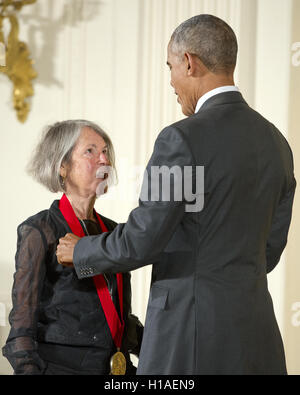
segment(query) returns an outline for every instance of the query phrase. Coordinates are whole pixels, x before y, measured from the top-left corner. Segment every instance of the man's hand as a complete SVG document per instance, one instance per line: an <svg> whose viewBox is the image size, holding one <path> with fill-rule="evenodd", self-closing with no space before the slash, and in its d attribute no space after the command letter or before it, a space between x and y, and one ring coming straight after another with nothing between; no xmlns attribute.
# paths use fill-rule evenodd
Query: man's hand
<svg viewBox="0 0 300 395"><path fill-rule="evenodd" d="M69 267L73 267L73 255L75 246L80 239L81 238L71 233L67 233L64 237L59 239L59 245L58 243L56 254L58 262L64 266Z"/></svg>

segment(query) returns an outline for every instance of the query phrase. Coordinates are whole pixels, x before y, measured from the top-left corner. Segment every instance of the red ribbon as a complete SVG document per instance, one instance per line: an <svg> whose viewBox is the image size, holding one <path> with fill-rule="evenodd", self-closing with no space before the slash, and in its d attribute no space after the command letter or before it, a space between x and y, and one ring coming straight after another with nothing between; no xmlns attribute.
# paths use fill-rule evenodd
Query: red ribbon
<svg viewBox="0 0 300 395"><path fill-rule="evenodd" d="M96 287L100 302L102 306L114 343L117 348L121 347L123 333L124 331L123 308L123 277L121 273L117 273L117 282L119 298L121 318L121 320L110 295L105 279L103 275L98 275L93 277L94 283ZM66 195L64 193L59 203L59 209L67 222L72 232L79 237L84 237L86 236L76 215ZM103 233L108 231L108 230L97 212L94 209L94 213L100 225Z"/></svg>

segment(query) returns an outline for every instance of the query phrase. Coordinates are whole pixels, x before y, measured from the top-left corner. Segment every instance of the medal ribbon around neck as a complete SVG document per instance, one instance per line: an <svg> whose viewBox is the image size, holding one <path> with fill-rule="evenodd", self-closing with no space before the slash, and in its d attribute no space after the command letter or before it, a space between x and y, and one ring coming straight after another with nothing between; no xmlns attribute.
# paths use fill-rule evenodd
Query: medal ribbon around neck
<svg viewBox="0 0 300 395"><path fill-rule="evenodd" d="M123 309L123 277L121 273L117 273L117 282L119 298L121 318L121 320L118 314L109 292L107 284L103 275L98 275L93 277L94 282L98 295L101 304L114 342L117 349L121 349L122 338L124 330ZM64 193L59 203L59 208L62 214L69 226L72 232L79 237L84 237L86 236L76 215L66 195ZM94 210L97 219L103 232L107 232L108 230L97 212Z"/></svg>

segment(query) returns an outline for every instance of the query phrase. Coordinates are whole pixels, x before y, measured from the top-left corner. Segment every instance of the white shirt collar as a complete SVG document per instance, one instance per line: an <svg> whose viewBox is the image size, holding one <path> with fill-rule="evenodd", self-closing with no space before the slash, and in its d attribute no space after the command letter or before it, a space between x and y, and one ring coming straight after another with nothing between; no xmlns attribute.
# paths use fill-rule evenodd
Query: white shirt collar
<svg viewBox="0 0 300 395"><path fill-rule="evenodd" d="M223 86L212 90L203 95L198 101L195 109L195 113L197 113L205 102L211 97L221 93L233 91L238 91L239 93L239 88L236 86Z"/></svg>

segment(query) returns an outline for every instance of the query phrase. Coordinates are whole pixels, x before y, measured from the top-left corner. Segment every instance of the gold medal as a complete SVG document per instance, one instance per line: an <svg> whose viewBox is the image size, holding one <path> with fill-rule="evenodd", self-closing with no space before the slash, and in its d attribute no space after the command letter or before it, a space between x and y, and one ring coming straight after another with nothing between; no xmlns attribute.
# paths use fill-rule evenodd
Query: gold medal
<svg viewBox="0 0 300 395"><path fill-rule="evenodd" d="M126 371L126 359L123 353L119 351L119 348L118 350L111 358L110 364L111 370L111 375L125 375Z"/></svg>

